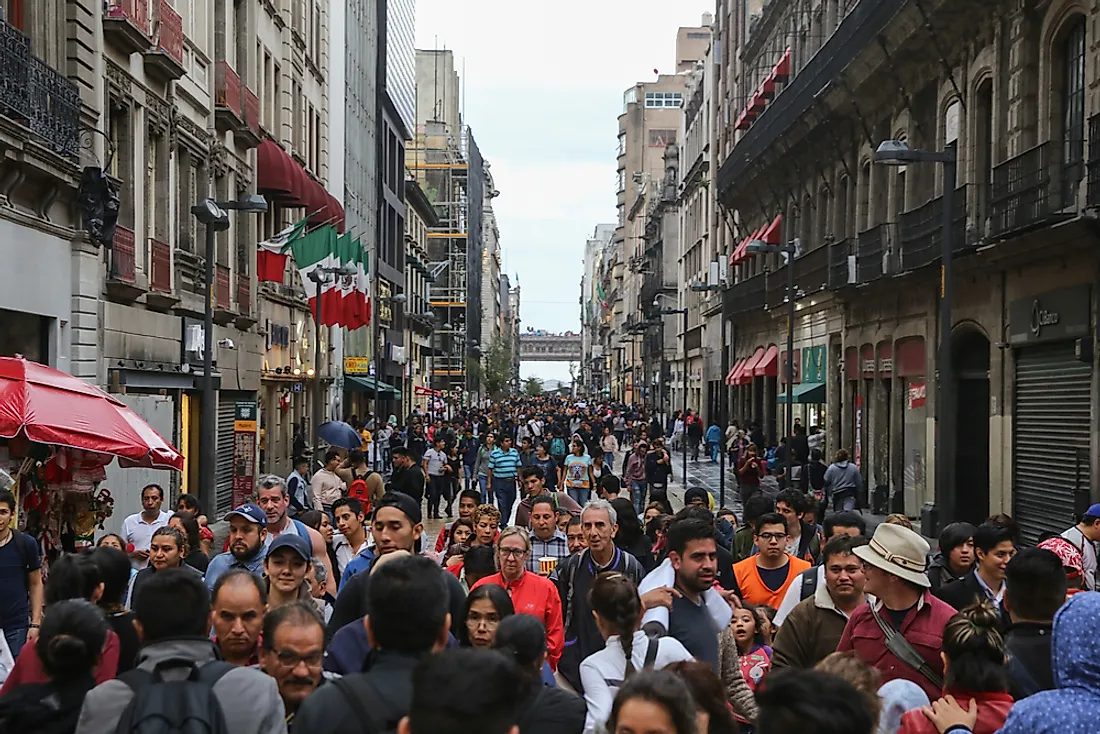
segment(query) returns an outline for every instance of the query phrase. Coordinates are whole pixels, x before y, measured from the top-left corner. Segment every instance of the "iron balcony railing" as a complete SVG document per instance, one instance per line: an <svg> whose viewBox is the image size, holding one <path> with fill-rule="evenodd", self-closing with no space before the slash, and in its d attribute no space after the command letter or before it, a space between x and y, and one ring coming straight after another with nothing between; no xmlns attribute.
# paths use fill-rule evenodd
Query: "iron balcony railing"
<svg viewBox="0 0 1100 734"><path fill-rule="evenodd" d="M237 313L247 316L251 314L251 300L250 277L246 274L241 273L237 274L236 291Z"/></svg>
<svg viewBox="0 0 1100 734"><path fill-rule="evenodd" d="M727 313L734 314L762 310L766 307L767 280L766 276L763 272L736 283L724 292Z"/></svg>
<svg viewBox="0 0 1100 734"><path fill-rule="evenodd" d="M60 155L75 161L79 154L79 93L75 84L32 54L30 38L8 23L0 20L0 114L21 124Z"/></svg>
<svg viewBox="0 0 1100 734"><path fill-rule="evenodd" d="M110 279L127 283L136 283L136 260L135 237L133 230L122 226L116 226L115 234L110 252Z"/></svg>
<svg viewBox="0 0 1100 734"><path fill-rule="evenodd" d="M825 289L828 278L828 246L822 246L805 253L793 260L794 276L794 297L796 301ZM768 273L767 284L767 309L772 310L781 307L786 302L788 285L787 265L783 265Z"/></svg>
<svg viewBox="0 0 1100 734"><path fill-rule="evenodd" d="M215 105L226 108L232 112L238 119L242 118L241 104L242 98L241 85L239 76L225 60L221 60L216 63L215 82Z"/></svg>
<svg viewBox="0 0 1100 734"><path fill-rule="evenodd" d="M899 263L901 270L913 270L929 264L937 260L940 255L943 230L943 196L932 199L920 206L901 215L898 230L898 241ZM966 202L967 198L966 185L955 189L952 239L953 249L957 251L967 247L966 234Z"/></svg>
<svg viewBox="0 0 1100 734"><path fill-rule="evenodd" d="M215 297L217 308L224 310L229 310L230 306L230 269L226 266L218 264L215 267Z"/></svg>
<svg viewBox="0 0 1100 734"><path fill-rule="evenodd" d="M891 272L891 259L897 234L895 223L882 223L863 232L859 233L856 245L856 282L862 284L871 282L878 279Z"/></svg>
<svg viewBox="0 0 1100 734"><path fill-rule="evenodd" d="M845 239L828 244L828 288L833 290L842 288L855 281L850 276L850 261L854 255L855 240Z"/></svg>
<svg viewBox="0 0 1100 734"><path fill-rule="evenodd" d="M171 292L171 274L172 268L171 249L168 244L151 238L149 242L150 246L150 287L155 291L167 293Z"/></svg>
<svg viewBox="0 0 1100 734"><path fill-rule="evenodd" d="M1077 206L1077 192L1084 173L1083 145L1072 141L1046 141L994 167L991 194L991 216L990 235L998 237L1032 228L1076 215ZM1095 131L1090 119L1090 134ZM1072 153L1067 160L1066 152Z"/></svg>

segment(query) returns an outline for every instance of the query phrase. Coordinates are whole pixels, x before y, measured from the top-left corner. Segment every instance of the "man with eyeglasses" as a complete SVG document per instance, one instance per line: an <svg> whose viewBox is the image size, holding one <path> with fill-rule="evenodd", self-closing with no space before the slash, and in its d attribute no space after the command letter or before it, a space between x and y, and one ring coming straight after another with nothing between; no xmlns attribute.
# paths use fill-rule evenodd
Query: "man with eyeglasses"
<svg viewBox="0 0 1100 734"><path fill-rule="evenodd" d="M260 668L276 681L285 708L287 724L292 721L301 703L316 690L323 680L324 634L323 622L315 606L303 601L297 601L273 608L264 618Z"/></svg>
<svg viewBox="0 0 1100 734"><path fill-rule="evenodd" d="M475 583L471 590L489 584L501 586L509 593L516 613L534 616L542 622L546 630L547 644L547 662L555 671L564 647L564 635L562 607L556 584L544 577L526 570L526 562L532 550L530 538L526 530L517 526L511 526L501 531L496 544L498 573L486 577Z"/></svg>
<svg viewBox="0 0 1100 734"><path fill-rule="evenodd" d="M810 562L789 555L786 551L788 539L786 519L780 513L766 513L756 520L754 540L759 552L733 565L738 594L741 598L755 605L765 605L778 608L792 582L804 571L810 567Z"/></svg>

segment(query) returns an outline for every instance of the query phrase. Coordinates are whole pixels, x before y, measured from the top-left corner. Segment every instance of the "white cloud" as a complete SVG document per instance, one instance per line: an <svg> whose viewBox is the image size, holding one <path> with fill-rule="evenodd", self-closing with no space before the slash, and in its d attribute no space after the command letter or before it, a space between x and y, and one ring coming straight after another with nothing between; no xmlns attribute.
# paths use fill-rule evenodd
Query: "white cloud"
<svg viewBox="0 0 1100 734"><path fill-rule="evenodd" d="M665 74L675 71L675 38L677 27L698 25L703 11L714 11L714 0L684 0L675 4L653 0L559 0L554 3L507 0L418 0L417 35L418 48L452 48L465 85L464 114L491 169L500 195L493 204L500 228L505 270L521 284L521 318L525 326L558 331L578 329L578 302L584 243L597 223L615 221L615 138L623 91L637 82L652 79L654 68ZM543 377L569 378L562 365L546 364L529 369Z"/></svg>

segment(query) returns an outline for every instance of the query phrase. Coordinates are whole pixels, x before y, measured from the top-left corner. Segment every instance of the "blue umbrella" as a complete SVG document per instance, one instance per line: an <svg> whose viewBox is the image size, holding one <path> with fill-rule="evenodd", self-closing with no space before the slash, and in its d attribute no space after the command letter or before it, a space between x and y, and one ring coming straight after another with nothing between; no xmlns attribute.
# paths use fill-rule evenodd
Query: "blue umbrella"
<svg viewBox="0 0 1100 734"><path fill-rule="evenodd" d="M361 447L361 439L357 431L348 423L341 421L330 421L321 424L318 428L318 436L332 446L347 449L357 449Z"/></svg>

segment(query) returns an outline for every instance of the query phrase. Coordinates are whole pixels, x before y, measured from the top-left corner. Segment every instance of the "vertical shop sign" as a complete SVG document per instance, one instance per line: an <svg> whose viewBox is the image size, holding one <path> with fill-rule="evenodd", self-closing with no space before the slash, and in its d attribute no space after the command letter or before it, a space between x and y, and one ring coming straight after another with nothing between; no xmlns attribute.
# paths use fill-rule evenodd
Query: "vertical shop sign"
<svg viewBox="0 0 1100 734"><path fill-rule="evenodd" d="M254 490L256 469L257 429L257 403L249 401L239 401L235 403L233 471L232 484L232 506L237 507L245 503Z"/></svg>
<svg viewBox="0 0 1100 734"><path fill-rule="evenodd" d="M857 468L861 468L863 431L862 430L862 414L863 400L862 396L857 396L855 403L855 427L854 456L854 462Z"/></svg>

